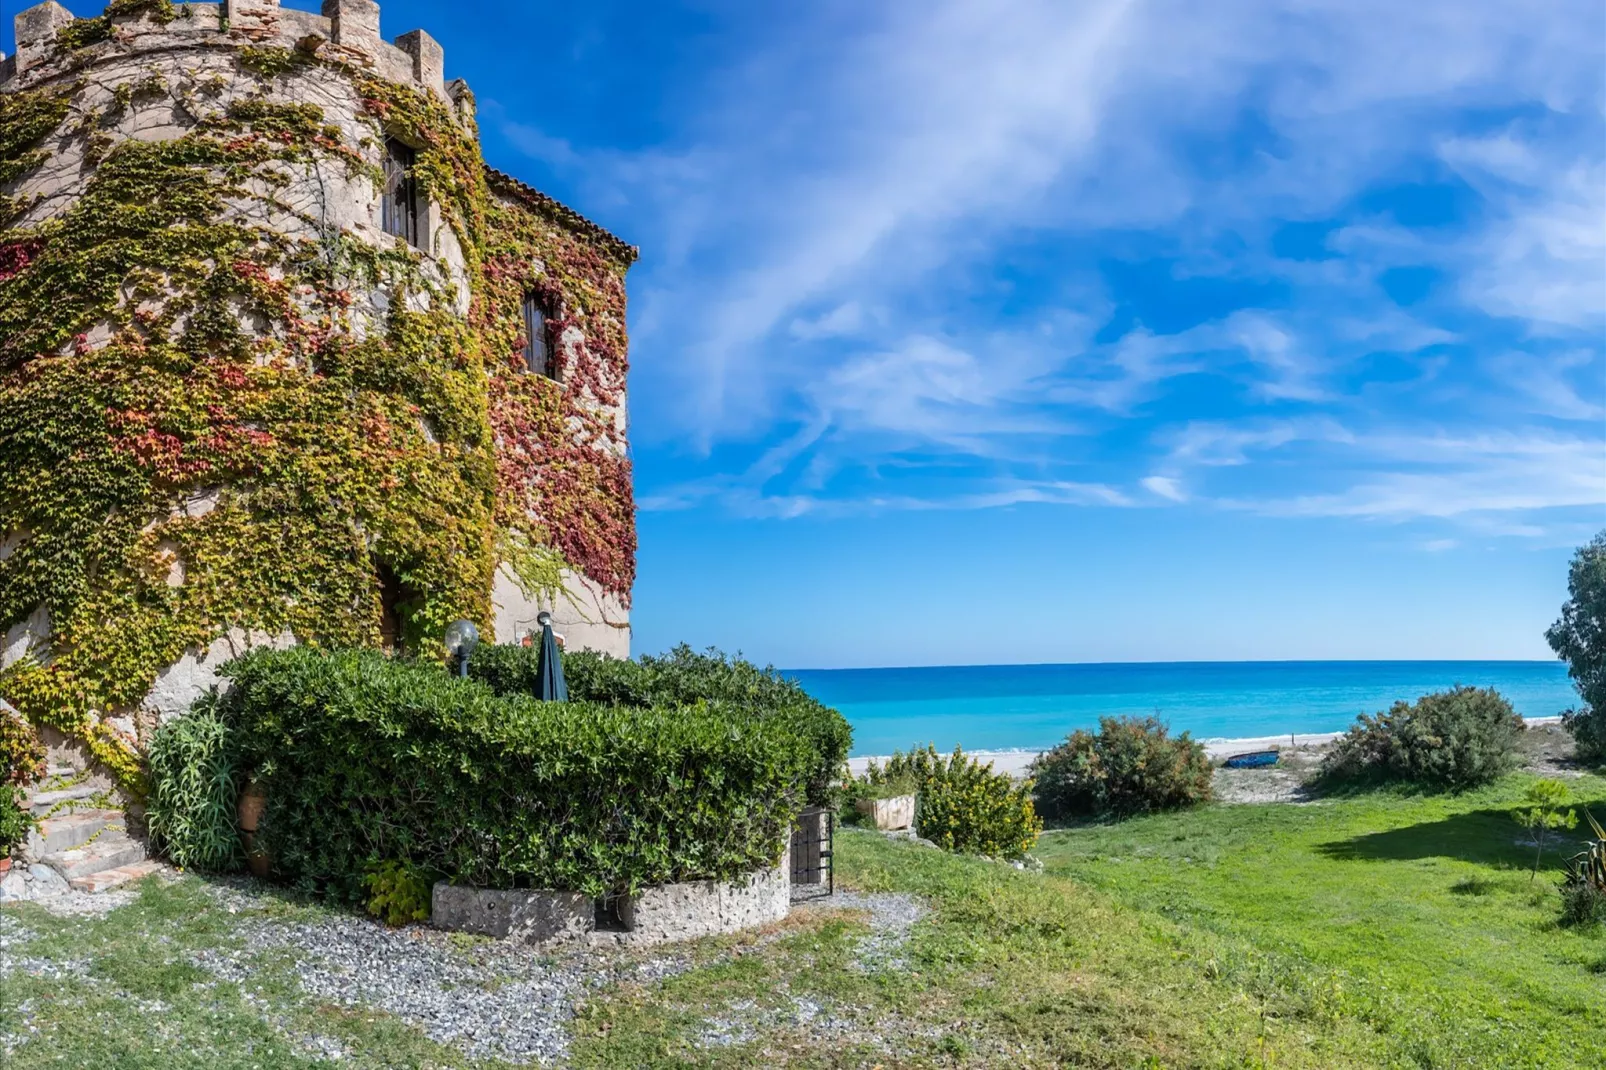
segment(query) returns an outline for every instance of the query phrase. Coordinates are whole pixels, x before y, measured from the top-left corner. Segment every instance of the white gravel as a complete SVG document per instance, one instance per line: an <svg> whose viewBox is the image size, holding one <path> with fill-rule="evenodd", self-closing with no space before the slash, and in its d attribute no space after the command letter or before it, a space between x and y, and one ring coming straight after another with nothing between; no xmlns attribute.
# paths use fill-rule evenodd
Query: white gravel
<svg viewBox="0 0 1606 1070"><path fill-rule="evenodd" d="M794 908L794 912L830 910L846 910L865 911L869 916L869 933L860 940L854 962L856 968L869 971L906 969L908 964L902 954L915 924L929 913L928 908L915 896L899 893L865 893L839 891L830 897L815 899Z"/></svg>
<svg viewBox="0 0 1606 1070"><path fill-rule="evenodd" d="M197 953L192 961L221 978L245 985L260 968L256 960L263 953L293 952L298 985L309 995L344 1007L369 1006L389 1012L417 1027L432 1040L458 1048L473 1058L495 1058L517 1064L558 1062L567 1052L568 1024L578 1004L594 991L619 980L654 981L683 971L691 965L684 956L671 954L639 962L601 949L569 949L548 955L524 945L460 938L416 925L394 931L363 917L338 915L311 922L246 919L238 930L241 947ZM250 893L226 892L236 909Z"/></svg>

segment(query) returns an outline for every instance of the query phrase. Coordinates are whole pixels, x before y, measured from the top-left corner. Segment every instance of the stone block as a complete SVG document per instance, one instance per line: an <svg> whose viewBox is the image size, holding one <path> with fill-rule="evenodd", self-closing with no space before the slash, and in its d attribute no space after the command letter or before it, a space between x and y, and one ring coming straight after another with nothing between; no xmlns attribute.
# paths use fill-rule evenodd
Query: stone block
<svg viewBox="0 0 1606 1070"><path fill-rule="evenodd" d="M245 34L249 36L270 32L276 28L280 11L280 0L223 0L223 15L227 20L231 31Z"/></svg>
<svg viewBox="0 0 1606 1070"><path fill-rule="evenodd" d="M116 831L109 831L87 844L47 856L41 860L69 880L145 861L145 847L124 833Z"/></svg>
<svg viewBox="0 0 1606 1070"><path fill-rule="evenodd" d="M500 890L472 888L440 882L433 887L431 924L437 928L537 943L580 937L590 932L595 926L595 910L592 898L578 893L538 890Z"/></svg>
<svg viewBox="0 0 1606 1070"><path fill-rule="evenodd" d="M89 809L62 814L40 821L36 830L30 833L25 848L25 857L36 858L81 846L112 826L120 826L123 821L123 812L115 810Z"/></svg>
<svg viewBox="0 0 1606 1070"><path fill-rule="evenodd" d="M654 944L736 932L784 920L790 909L789 858L783 857L781 865L771 870L757 871L736 882L700 881L654 887L620 900L619 917L628 934L630 943Z"/></svg>
<svg viewBox="0 0 1606 1070"><path fill-rule="evenodd" d="M413 79L424 87L433 90L442 96L446 95L444 76L444 52L442 46L426 31L418 29L395 38L395 45L412 59Z"/></svg>
<svg viewBox="0 0 1606 1070"><path fill-rule="evenodd" d="M856 801L855 806L860 813L871 817L875 828L888 831L912 828L914 824L916 801L915 794L881 799L861 799Z"/></svg>
<svg viewBox="0 0 1606 1070"><path fill-rule="evenodd" d="M46 61L54 50L59 30L74 22L73 14L60 4L50 0L18 13L14 18L14 28L16 45L15 70L18 75Z"/></svg>
<svg viewBox="0 0 1606 1070"><path fill-rule="evenodd" d="M41 863L35 863L28 867L28 875L33 898L37 899L66 893L70 889L67 880L49 866Z"/></svg>
<svg viewBox="0 0 1606 1070"><path fill-rule="evenodd" d="M323 0L322 15L331 20L331 34L334 44L367 52L371 55L376 54L381 41L379 29L380 9L375 0Z"/></svg>
<svg viewBox="0 0 1606 1070"><path fill-rule="evenodd" d="M73 890L94 894L108 891L141 880L162 869L161 864L153 861L144 861L72 879L69 883Z"/></svg>

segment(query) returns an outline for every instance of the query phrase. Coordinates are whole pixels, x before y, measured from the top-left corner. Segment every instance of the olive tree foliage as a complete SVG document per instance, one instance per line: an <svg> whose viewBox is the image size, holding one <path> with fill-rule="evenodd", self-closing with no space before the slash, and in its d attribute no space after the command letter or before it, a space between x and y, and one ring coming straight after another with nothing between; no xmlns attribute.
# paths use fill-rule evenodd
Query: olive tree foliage
<svg viewBox="0 0 1606 1070"><path fill-rule="evenodd" d="M1569 598L1562 608L1561 616L1545 634L1557 656L1568 663L1570 675L1583 701L1583 706L1564 715L1564 722L1576 739L1580 756L1597 761L1606 761L1606 531L1602 531L1587 545L1579 549L1572 559L1569 577Z"/></svg>

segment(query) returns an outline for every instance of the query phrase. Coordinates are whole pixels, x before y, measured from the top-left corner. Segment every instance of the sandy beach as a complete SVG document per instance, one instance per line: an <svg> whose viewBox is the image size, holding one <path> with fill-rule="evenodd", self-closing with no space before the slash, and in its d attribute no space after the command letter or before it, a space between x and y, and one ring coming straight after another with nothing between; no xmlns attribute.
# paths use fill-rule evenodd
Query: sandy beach
<svg viewBox="0 0 1606 1070"><path fill-rule="evenodd" d="M1296 734L1226 739L1208 739L1200 741L1212 759L1220 760L1235 754L1275 748L1284 749L1307 749L1323 747L1336 739L1343 733ZM965 751L968 755L984 762L991 762L995 770L1013 776L1024 776L1028 767L1040 752L1024 750L993 750ZM856 776L863 774L870 761L886 762L889 756L864 756L849 759L850 771ZM1527 725L1559 724L1560 717L1528 718Z"/></svg>

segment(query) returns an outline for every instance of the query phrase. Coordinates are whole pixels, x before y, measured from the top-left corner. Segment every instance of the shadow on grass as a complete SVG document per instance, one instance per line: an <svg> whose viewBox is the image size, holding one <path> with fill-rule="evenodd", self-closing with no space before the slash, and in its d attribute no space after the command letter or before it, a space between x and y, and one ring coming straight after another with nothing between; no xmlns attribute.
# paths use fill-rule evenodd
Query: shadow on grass
<svg viewBox="0 0 1606 1070"><path fill-rule="evenodd" d="M1374 860L1416 860L1430 858L1449 858L1501 868L1530 868L1534 861L1533 847L1524 830L1514 822L1510 808L1469 811L1433 821L1317 845L1317 851L1328 858L1343 861ZM1575 836L1564 833L1547 844L1541 866L1559 866L1562 859L1576 852Z"/></svg>

